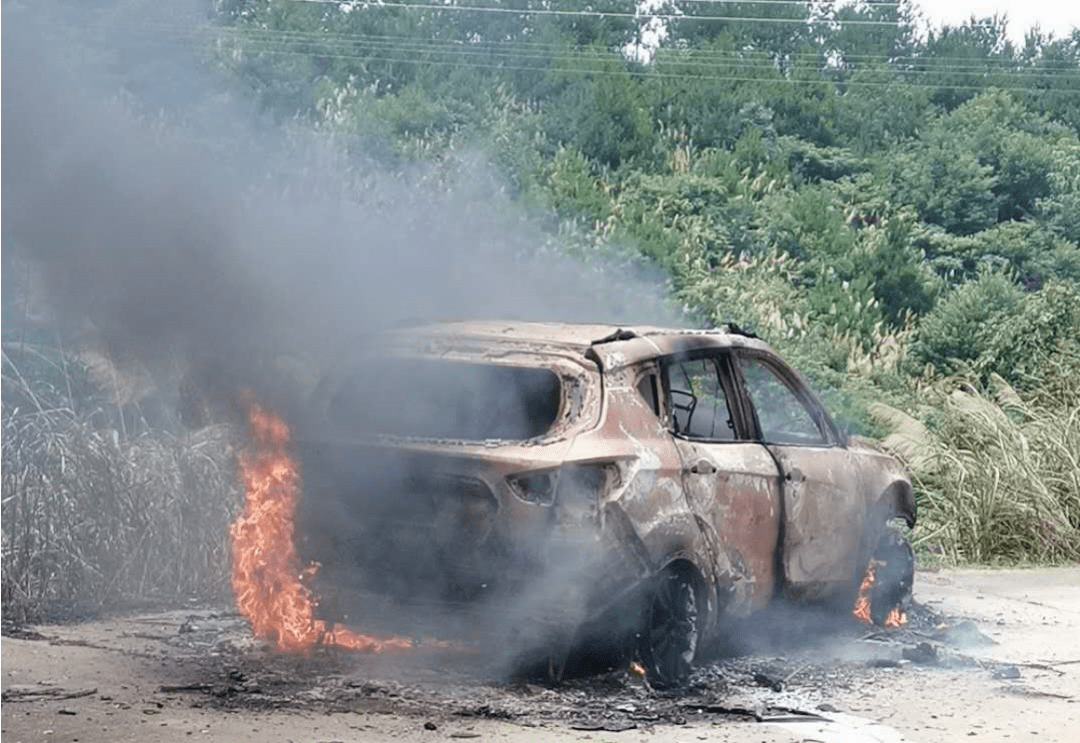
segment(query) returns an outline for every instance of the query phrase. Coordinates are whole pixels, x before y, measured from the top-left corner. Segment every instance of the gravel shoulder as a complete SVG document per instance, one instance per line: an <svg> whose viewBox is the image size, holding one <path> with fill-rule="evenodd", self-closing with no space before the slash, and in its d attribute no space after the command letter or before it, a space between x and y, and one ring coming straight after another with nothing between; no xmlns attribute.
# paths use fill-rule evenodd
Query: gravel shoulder
<svg viewBox="0 0 1080 743"><path fill-rule="evenodd" d="M819 620L781 625L783 638L755 644L746 653L709 662L696 674L691 687L676 693L654 690L622 670L553 687L494 677L474 652L422 651L407 658L320 653L306 657L278 657L250 637L241 618L228 611L204 609L108 618L75 625L42 626L2 638L2 733L5 743L216 740L227 741L450 741L461 740L689 743L696 741L855 741L1038 740L1050 743L1075 740L1080 714L1080 567L1030 570L946 570L916 575L916 601L930 610L909 628L887 634L840 620L823 630Z"/></svg>

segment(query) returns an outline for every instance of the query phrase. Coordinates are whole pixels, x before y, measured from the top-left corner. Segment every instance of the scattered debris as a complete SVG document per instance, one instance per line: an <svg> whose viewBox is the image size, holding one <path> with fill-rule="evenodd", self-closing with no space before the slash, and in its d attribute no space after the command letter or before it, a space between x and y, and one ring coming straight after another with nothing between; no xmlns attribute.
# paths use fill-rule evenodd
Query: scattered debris
<svg viewBox="0 0 1080 743"><path fill-rule="evenodd" d="M13 639L31 640L36 641L46 640L47 638L34 630L31 626L19 624L8 619L4 619L0 625L0 633L5 637L9 637Z"/></svg>
<svg viewBox="0 0 1080 743"><path fill-rule="evenodd" d="M950 626L946 626L940 633L941 640L947 644L960 649L989 646L995 644L991 638L981 632L972 620L962 620Z"/></svg>
<svg viewBox="0 0 1080 743"><path fill-rule="evenodd" d="M822 639L848 636L842 658L797 642L786 648L774 646L775 657L749 653L704 662L676 689L655 689L642 677L646 669L635 661L589 677L568 679L557 685L541 685L524 678L498 682L479 655L418 656L410 663L399 657L389 661L322 648L301 655L269 652L264 643L252 642L246 622L235 615L181 612L119 621L132 623L112 636L125 638L125 654L157 659L166 645L175 662L169 683L156 686L160 701L144 697L134 709L145 715L161 715L166 703L233 710L299 709L327 713L405 714L414 716L418 728L450 738L477 737L469 730L450 732L439 720L497 719L527 726L559 726L576 730L614 732L707 721L753 721L786 725L826 721L843 715L831 702L837 692L862 686L879 674L894 674L913 665L979 669L1004 682L1009 693L1047 697L1046 693L1018 683L1023 666L1061 674L1060 670L1039 664L991 663L963 655L945 641L946 633L935 626L961 627L963 623L928 613L914 604L908 627L869 634L856 622L831 624ZM3 692L3 701L53 701L97 694L95 689L69 689L48 680L35 685L11 686ZM189 626L188 631L165 634L140 631L140 625L170 626ZM60 645L74 642L54 638Z"/></svg>
<svg viewBox="0 0 1080 743"><path fill-rule="evenodd" d="M762 672L756 672L753 676L754 682L760 686L769 688L775 692L781 692L784 688L784 681L780 679Z"/></svg>
<svg viewBox="0 0 1080 743"><path fill-rule="evenodd" d="M914 663L925 665L933 665L939 663L939 658L937 648L928 642L921 642L913 647L904 648L902 652L902 657Z"/></svg>
<svg viewBox="0 0 1080 743"><path fill-rule="evenodd" d="M0 699L4 702L11 702L38 701L44 699L61 700L78 698L92 695L97 692L97 688L74 690L67 690L63 688L54 686L40 686L12 685L3 691Z"/></svg>
<svg viewBox="0 0 1080 743"><path fill-rule="evenodd" d="M622 732L628 730L636 729L637 725L632 722L604 721L600 722L584 722L574 723L569 726L572 730L587 731L595 731Z"/></svg>

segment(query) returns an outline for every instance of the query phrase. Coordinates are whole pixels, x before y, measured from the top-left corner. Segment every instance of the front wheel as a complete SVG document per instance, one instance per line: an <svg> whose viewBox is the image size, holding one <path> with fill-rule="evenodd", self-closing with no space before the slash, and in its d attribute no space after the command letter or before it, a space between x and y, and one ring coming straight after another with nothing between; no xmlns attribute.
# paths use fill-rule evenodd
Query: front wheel
<svg viewBox="0 0 1080 743"><path fill-rule="evenodd" d="M873 557L877 566L874 573L874 583L870 591L870 607L871 619L875 625L882 626L893 608L903 610L909 606L912 600L914 569L914 553L908 541L898 534L886 533L881 539Z"/></svg>
<svg viewBox="0 0 1080 743"><path fill-rule="evenodd" d="M699 617L696 592L691 578L681 571L666 571L658 577L647 614L641 641L641 655L648 671L650 681L659 686L668 687L680 685L688 679L697 648L699 637Z"/></svg>

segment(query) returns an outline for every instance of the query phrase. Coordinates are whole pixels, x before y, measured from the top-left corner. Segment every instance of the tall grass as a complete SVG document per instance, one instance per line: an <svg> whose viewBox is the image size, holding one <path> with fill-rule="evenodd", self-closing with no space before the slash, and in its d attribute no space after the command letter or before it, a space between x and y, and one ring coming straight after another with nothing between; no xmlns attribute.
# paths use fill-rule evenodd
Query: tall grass
<svg viewBox="0 0 1080 743"><path fill-rule="evenodd" d="M941 554L949 561L982 563L1005 562L1059 563L1080 560L1080 401L1069 399L1048 406L1044 400L1025 401L999 377L991 377L991 391L980 395L971 385L959 383L959 388L947 391L944 384L958 385L955 379L924 392L926 424L899 410L880 403L871 406L871 414L890 431L883 443L906 459L920 490L920 523L914 539L916 545Z"/></svg>
<svg viewBox="0 0 1080 743"><path fill-rule="evenodd" d="M228 593L227 525L240 500L235 485L232 437L224 427L211 427L185 435L149 433L127 438L119 430L99 426L100 416L72 408L66 384L55 389L44 383L31 383L5 358L2 427L2 597L4 618L21 622L81 616L136 602L218 598Z"/></svg>

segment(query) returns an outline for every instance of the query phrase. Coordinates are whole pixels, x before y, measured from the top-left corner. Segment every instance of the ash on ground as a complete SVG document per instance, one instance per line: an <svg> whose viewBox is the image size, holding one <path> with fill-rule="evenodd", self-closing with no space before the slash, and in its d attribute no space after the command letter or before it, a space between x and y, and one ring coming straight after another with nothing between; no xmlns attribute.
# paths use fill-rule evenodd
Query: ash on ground
<svg viewBox="0 0 1080 743"><path fill-rule="evenodd" d="M1000 678L1018 678L1018 668L979 661L967 651L990 640L970 621L939 615L920 605L914 605L907 627L889 630L863 625L852 618L781 611L734 630L740 643L714 650L711 658L699 664L686 685L676 689L655 689L629 664L555 684L495 674L484 662L483 647L424 648L381 655L357 654L325 647L300 656L275 653L266 642L253 638L244 619L233 612L205 610L125 618L99 640L86 634L78 644L109 648L118 635L143 642L141 648L124 647L125 654L144 657L163 667L159 693L192 705L232 709L298 709L334 712L407 714L434 726L456 718L496 718L526 725L614 731L699 721L804 719L839 711L833 704L838 693L914 669L967 667ZM23 636L63 644L62 639L20 628Z"/></svg>

